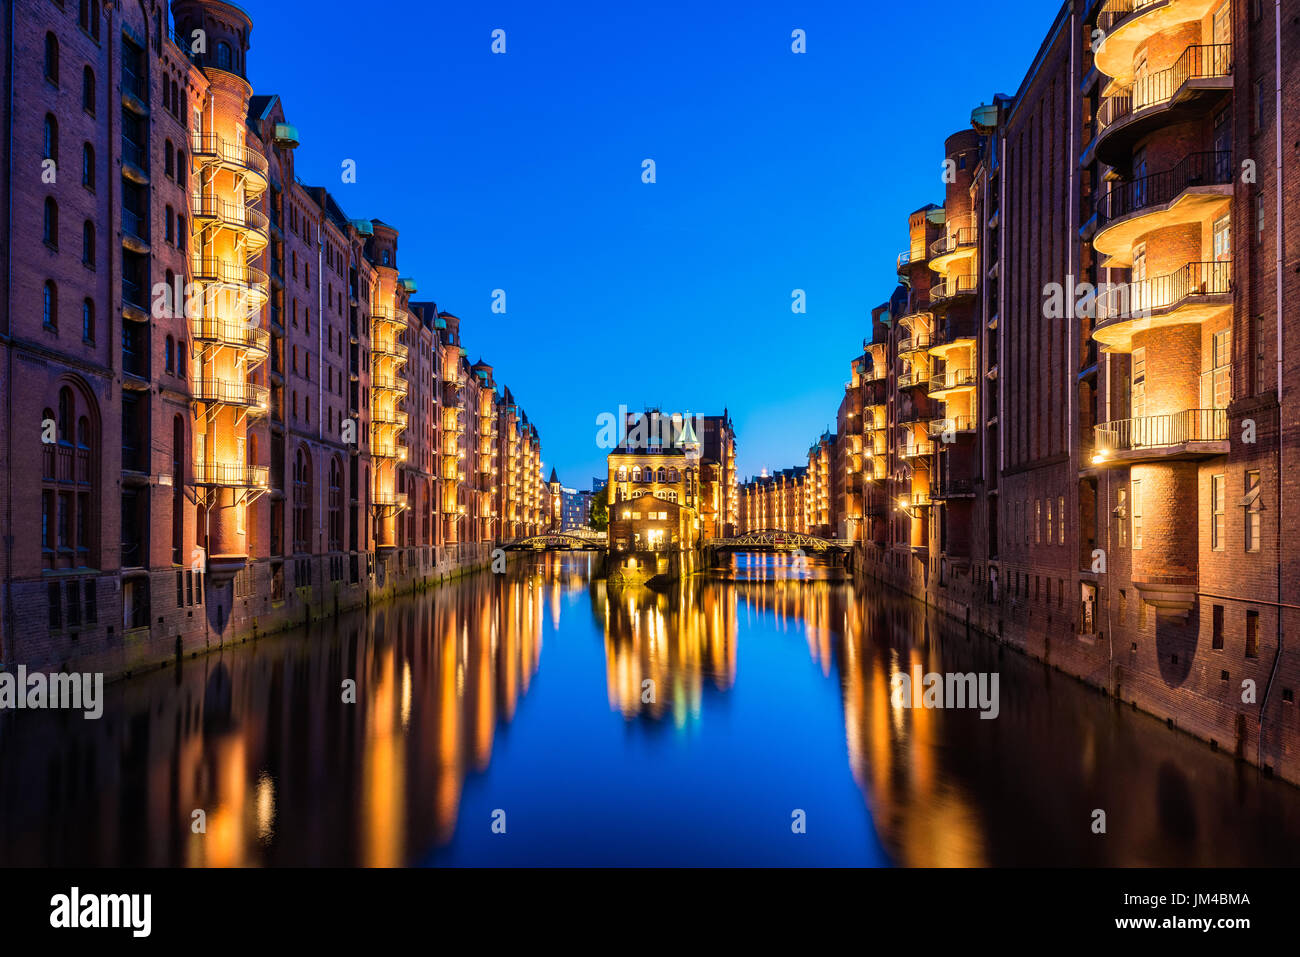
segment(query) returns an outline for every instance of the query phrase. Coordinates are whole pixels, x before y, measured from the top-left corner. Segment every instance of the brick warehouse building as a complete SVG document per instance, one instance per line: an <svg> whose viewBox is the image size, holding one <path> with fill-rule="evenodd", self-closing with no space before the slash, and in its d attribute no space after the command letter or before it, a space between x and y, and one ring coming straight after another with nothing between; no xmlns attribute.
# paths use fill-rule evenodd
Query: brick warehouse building
<svg viewBox="0 0 1300 957"><path fill-rule="evenodd" d="M302 185L293 172L298 136L277 96L254 93L245 78L251 21L236 6L212 0L140 3L104 4L90 0L17 0L7 23L12 78L5 99L7 209L0 447L3 451L0 662L124 671L177 654L300 622L484 562L493 544L540 529L544 509L538 431L485 364L469 367L456 318L414 298L417 284L398 271L398 230L381 220L351 220L327 189Z"/></svg>
<svg viewBox="0 0 1300 957"><path fill-rule="evenodd" d="M1300 783L1300 649L1300 552L1282 536L1297 507L1289 463L1298 453L1297 363L1286 358L1300 268L1296 224L1300 185L1285 176L1299 149L1284 125L1300 112L1299 0L1066 0L1014 96L998 95L945 143L943 202L920 207L908 220L908 248L897 260L900 285L872 315L862 354L851 361L857 402L840 408L838 445L851 435L862 450L858 569L920 597L1021 649L1226 750ZM855 515L832 494L826 530ZM761 491L745 486L741 503L761 501Z"/></svg>

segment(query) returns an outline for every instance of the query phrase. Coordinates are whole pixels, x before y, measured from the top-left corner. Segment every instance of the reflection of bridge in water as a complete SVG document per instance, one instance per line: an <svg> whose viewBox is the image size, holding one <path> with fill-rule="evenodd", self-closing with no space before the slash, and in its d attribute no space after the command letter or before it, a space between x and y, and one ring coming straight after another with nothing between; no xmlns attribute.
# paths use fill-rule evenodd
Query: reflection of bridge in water
<svg viewBox="0 0 1300 957"><path fill-rule="evenodd" d="M725 554L740 552L790 553L804 556L814 554L832 559L837 562L852 551L852 540L828 539L808 534L771 529L761 529L728 538L709 539L701 545L707 556L715 558Z"/></svg>

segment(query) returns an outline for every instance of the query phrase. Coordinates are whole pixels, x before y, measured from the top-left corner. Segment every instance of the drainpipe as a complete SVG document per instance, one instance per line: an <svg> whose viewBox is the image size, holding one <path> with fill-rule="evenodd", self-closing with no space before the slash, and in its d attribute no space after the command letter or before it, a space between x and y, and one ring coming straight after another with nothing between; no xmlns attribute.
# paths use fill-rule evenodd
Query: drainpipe
<svg viewBox="0 0 1300 957"><path fill-rule="evenodd" d="M318 363L317 367L318 397L317 411L318 425L318 439L323 443L324 409L323 405L324 359L324 342L323 338L325 318L323 303L323 254L324 218L317 228L317 250L318 256L317 271L318 311L317 321L318 335ZM316 481L318 501L313 505L316 515L326 515L322 503L326 491L318 486L325 484ZM318 550L325 536L324 528L318 526ZM326 474L328 477L328 462Z"/></svg>
<svg viewBox="0 0 1300 957"><path fill-rule="evenodd" d="M1284 639L1282 602L1283 598L1282 545L1283 512L1283 453L1282 414L1283 380L1283 285L1284 249L1283 220L1283 142L1281 0L1275 0L1275 190L1276 197L1275 218L1276 277L1275 294L1276 336L1276 383L1278 410L1278 449L1276 544L1276 584L1278 608L1277 623L1277 643L1274 661L1260 706L1257 742L1257 765L1262 766L1262 749L1266 708L1271 690L1280 662Z"/></svg>
<svg viewBox="0 0 1300 957"><path fill-rule="evenodd" d="M6 176L5 183L7 215L6 284L5 288L6 304L6 406L5 461L12 464L13 404L13 355L12 332L13 300L12 292L13 270L13 184L14 70L14 38L16 0L8 2L10 42L6 54L6 73L8 80L8 108L5 135ZM13 468L6 469L7 488L6 493L5 546L4 609L7 625L5 632L11 647L15 630L14 610L11 592L13 569ZM5 649L0 644L0 658Z"/></svg>

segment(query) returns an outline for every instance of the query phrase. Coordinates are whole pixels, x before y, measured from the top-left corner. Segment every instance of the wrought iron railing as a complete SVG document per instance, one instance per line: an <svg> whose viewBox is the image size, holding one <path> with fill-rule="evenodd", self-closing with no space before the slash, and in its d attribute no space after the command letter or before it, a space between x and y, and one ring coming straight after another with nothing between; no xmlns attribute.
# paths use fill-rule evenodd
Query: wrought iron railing
<svg viewBox="0 0 1300 957"><path fill-rule="evenodd" d="M1171 169L1112 184L1098 203L1098 220L1102 224L1171 202L1187 189L1202 186L1231 184L1233 180L1232 155L1230 151L1208 151L1189 155Z"/></svg>
<svg viewBox="0 0 1300 957"><path fill-rule="evenodd" d="M1230 43L1189 46L1172 67L1141 76L1122 94L1105 97L1098 111L1098 127L1103 130L1138 112L1170 102L1188 80L1227 77L1232 73L1232 47Z"/></svg>
<svg viewBox="0 0 1300 957"><path fill-rule="evenodd" d="M931 259L967 248L972 248L978 243L978 230L974 227L962 227L932 243L930 248Z"/></svg>
<svg viewBox="0 0 1300 957"><path fill-rule="evenodd" d="M194 466L194 481L196 485L206 486L265 488L269 488L269 467L218 463L196 462Z"/></svg>
<svg viewBox="0 0 1300 957"><path fill-rule="evenodd" d="M1232 260L1189 263L1169 274L1133 282L1108 285L1098 297L1096 310L1098 323L1146 317L1158 312L1170 311L1193 297L1227 294L1231 292Z"/></svg>
<svg viewBox="0 0 1300 957"><path fill-rule="evenodd" d="M1227 439L1228 429L1227 411L1223 409L1191 409L1169 414L1138 417L1102 423L1094 427L1097 451L1117 452L1173 446L1199 441L1223 441Z"/></svg>

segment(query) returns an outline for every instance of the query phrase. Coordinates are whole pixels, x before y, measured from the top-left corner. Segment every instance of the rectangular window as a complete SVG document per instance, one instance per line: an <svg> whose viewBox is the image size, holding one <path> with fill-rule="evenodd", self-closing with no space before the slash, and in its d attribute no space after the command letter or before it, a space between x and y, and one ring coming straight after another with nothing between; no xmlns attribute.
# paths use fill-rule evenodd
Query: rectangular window
<svg viewBox="0 0 1300 957"><path fill-rule="evenodd" d="M1131 414L1133 418L1143 418L1145 414L1145 372L1146 364L1145 347L1138 347L1133 350L1131 358Z"/></svg>
<svg viewBox="0 0 1300 957"><path fill-rule="evenodd" d="M1065 506L1064 496L1058 496L1058 516L1059 538L1059 544L1063 545L1066 544L1066 524L1064 520Z"/></svg>
<svg viewBox="0 0 1300 957"><path fill-rule="evenodd" d="M69 581L66 586L67 610L68 623L70 627L79 627L81 623L81 605L79 600L80 584L75 581Z"/></svg>
<svg viewBox="0 0 1300 957"><path fill-rule="evenodd" d="M1041 523L1042 515L1041 500L1035 500L1034 535L1034 544L1041 544Z"/></svg>
<svg viewBox="0 0 1300 957"><path fill-rule="evenodd" d="M1231 240L1230 215L1224 215L1213 223L1213 257L1215 262L1224 262L1231 259Z"/></svg>
<svg viewBox="0 0 1300 957"><path fill-rule="evenodd" d="M1131 485L1132 539L1132 547L1139 550L1142 546L1142 511L1141 480L1132 480Z"/></svg>
<svg viewBox="0 0 1300 957"><path fill-rule="evenodd" d="M1262 314L1255 317L1255 393L1258 394L1266 391L1268 380L1266 370L1264 341L1265 343L1265 328L1264 317Z"/></svg>
<svg viewBox="0 0 1300 957"><path fill-rule="evenodd" d="M85 582L84 587L84 621L88 624L95 624L97 621L97 598L94 580Z"/></svg>
<svg viewBox="0 0 1300 957"><path fill-rule="evenodd" d="M1046 503L1046 540L1049 545L1053 542L1053 513L1051 500L1049 498Z"/></svg>
<svg viewBox="0 0 1300 957"><path fill-rule="evenodd" d="M1268 93L1267 83L1263 78L1256 81L1255 113L1255 122L1256 132L1262 131L1267 113Z"/></svg>
<svg viewBox="0 0 1300 957"><path fill-rule="evenodd" d="M1246 617L1245 656L1249 658L1258 658L1258 627L1259 615L1257 611L1247 610Z"/></svg>
<svg viewBox="0 0 1300 957"><path fill-rule="evenodd" d="M1211 532L1211 550L1221 551L1225 549L1226 516L1226 474L1218 474L1211 477L1211 513L1212 517Z"/></svg>
<svg viewBox="0 0 1300 957"><path fill-rule="evenodd" d="M1265 240L1265 218L1266 212L1265 197L1263 193L1259 192L1256 199L1256 216L1257 238L1257 245L1262 246Z"/></svg>
<svg viewBox="0 0 1300 957"><path fill-rule="evenodd" d="M62 628L61 601L61 590L58 582L50 582L47 587L49 628L54 631Z"/></svg>
<svg viewBox="0 0 1300 957"><path fill-rule="evenodd" d="M1262 508L1260 482L1260 474L1258 470L1248 470L1245 474L1245 496L1243 502L1245 510L1245 551L1256 552L1260 550L1261 530L1261 512Z"/></svg>
<svg viewBox="0 0 1300 957"><path fill-rule="evenodd" d="M1127 515L1128 493L1127 489L1120 488L1117 493L1117 514L1118 518L1117 527L1118 543L1119 547L1127 547L1127 540L1128 526L1126 521Z"/></svg>
<svg viewBox="0 0 1300 957"><path fill-rule="evenodd" d="M1213 605L1213 620L1212 649L1221 650L1224 646L1224 606L1220 605Z"/></svg>

